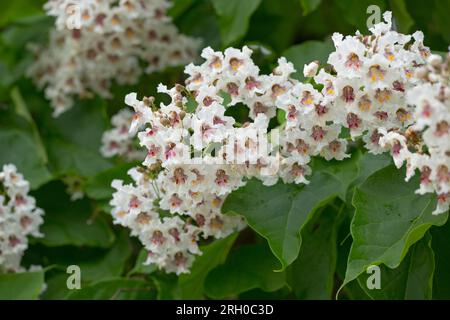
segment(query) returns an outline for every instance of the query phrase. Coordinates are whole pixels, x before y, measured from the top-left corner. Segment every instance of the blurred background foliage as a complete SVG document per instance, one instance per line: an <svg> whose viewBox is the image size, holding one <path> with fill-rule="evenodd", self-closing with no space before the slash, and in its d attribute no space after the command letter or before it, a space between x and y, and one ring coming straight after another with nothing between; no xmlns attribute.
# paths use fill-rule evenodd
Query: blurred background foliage
<svg viewBox="0 0 450 320"><path fill-rule="evenodd" d="M327 205L315 218L302 231L304 242L299 260L283 272L272 272L280 266L262 237L250 229L222 240L204 244L204 254L196 260L191 274L175 277L141 265L146 256L136 239L128 237L127 231L112 225L108 205L111 194L110 182L114 178L126 178L126 172L133 164L102 158L99 152L102 133L108 128L110 116L122 108L125 94L135 90L140 95L156 95L156 85L161 82L170 86L184 79L182 66L142 77L135 86L114 86L112 100L95 99L78 101L75 107L57 119L52 118L49 103L25 75L26 67L33 63L33 55L26 49L29 42L45 43L54 21L43 12L44 0L0 1L0 165L13 162L30 182L39 206L45 210L44 238L33 241L23 260L26 265L37 264L45 266L44 271L14 275L0 275L0 298L38 298L44 280L48 286L42 297L49 299L100 299L243 298L305 298L332 299L343 280L351 240L348 233L352 210L339 198ZM446 51L450 43L450 0L174 0L169 13L182 33L200 38L203 47L210 46L217 50L248 45L254 49L254 59L265 73L270 71L280 55L295 63L297 78L302 79L303 65L312 60L326 61L327 55L334 49L329 37L334 32L352 34L357 30L366 33L367 7L373 4L393 12L397 29L405 34L421 29L425 35L425 43L434 51ZM450 281L448 273L448 250L442 250L444 256L437 256L435 273L448 282L437 281L435 298L450 298ZM71 203L61 179L68 176L78 176L87 197ZM82 291L69 291L66 287L66 266L77 263L82 269ZM390 298L370 296L354 280L343 289L340 299ZM317 262L317 270L309 270L300 260L314 258L313 252L322 252L321 260ZM448 226L436 232L436 246L444 246L449 234ZM301 272L312 272L311 282L297 276ZM427 243L421 241L419 250L427 250ZM344 207L348 213L338 216Z"/></svg>

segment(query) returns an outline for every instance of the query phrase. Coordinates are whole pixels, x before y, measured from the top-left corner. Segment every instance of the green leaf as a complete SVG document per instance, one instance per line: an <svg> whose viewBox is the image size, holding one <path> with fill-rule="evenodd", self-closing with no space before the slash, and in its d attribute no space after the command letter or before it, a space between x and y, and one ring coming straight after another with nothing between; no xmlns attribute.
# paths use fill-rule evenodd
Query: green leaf
<svg viewBox="0 0 450 320"><path fill-rule="evenodd" d="M186 105L186 111L189 113L194 113L196 110L198 106L198 104L194 98L190 97L189 97L187 102Z"/></svg>
<svg viewBox="0 0 450 320"><path fill-rule="evenodd" d="M67 298L71 300L148 300L156 298L156 290L152 284L146 281L138 279L133 279L117 278L115 279L103 280L78 290L74 290Z"/></svg>
<svg viewBox="0 0 450 320"><path fill-rule="evenodd" d="M127 173L130 169L138 164L136 161L132 163L126 163L118 165L114 167L101 172L94 176L90 178L86 181L85 188L86 193L90 198L99 200L108 199L112 197L114 190L111 186L112 181L115 179L120 179L126 181L131 180Z"/></svg>
<svg viewBox="0 0 450 320"><path fill-rule="evenodd" d="M328 55L332 52L334 48L333 44L329 41L325 41L325 42L313 40L309 40L293 46L283 52L283 56L289 61L293 63L295 68L298 71L293 74L293 77L301 81L304 81L303 71L304 65L316 60L320 61L322 65L327 63Z"/></svg>
<svg viewBox="0 0 450 320"><path fill-rule="evenodd" d="M356 1L350 0L340 0L335 2L340 10L340 16L362 33L368 32L367 21L371 14L373 12L367 13L368 6L377 6L380 10L380 18L382 21L382 13L386 10L387 6L386 0L360 0Z"/></svg>
<svg viewBox="0 0 450 320"><path fill-rule="evenodd" d="M0 300L26 300L37 299L39 295L44 287L44 271L38 271L36 272L12 273L4 274L0 274Z"/></svg>
<svg viewBox="0 0 450 320"><path fill-rule="evenodd" d="M131 248L128 235L124 232L122 232L114 244L109 250L105 250L103 254L99 254L93 259L80 263L79 264L81 271L82 281L96 281L111 277L121 276L125 269L125 264L131 255Z"/></svg>
<svg viewBox="0 0 450 320"><path fill-rule="evenodd" d="M366 179L376 172L392 164L392 157L388 153L384 153L379 155L374 155L369 153L365 153L365 154L361 156L358 163L359 167L359 174L356 180L352 182L351 186L359 186L366 181Z"/></svg>
<svg viewBox="0 0 450 320"><path fill-rule="evenodd" d="M435 3L435 7L432 13L433 15L433 28L442 35L445 41L446 46L450 40L450 35L448 31L450 26L450 23L448 17L448 13L450 10L450 2L446 1L436 0Z"/></svg>
<svg viewBox="0 0 450 320"><path fill-rule="evenodd" d="M219 17L219 22L223 46L225 47L238 40L244 36L247 32L250 18L260 4L262 0L211 0L216 13Z"/></svg>
<svg viewBox="0 0 450 320"><path fill-rule="evenodd" d="M67 288L67 280L71 274L67 273L67 268L72 265L76 265L80 268L81 284L82 288L90 285L96 282L123 276L131 256L131 248L128 234L123 231L110 249L104 249L84 247L63 246L61 247L47 247L40 244L34 244L28 249L24 258L24 264L54 265L56 267L47 273L46 278L47 288L43 295L43 299L66 299L69 294L73 291Z"/></svg>
<svg viewBox="0 0 450 320"><path fill-rule="evenodd" d="M271 253L266 243L258 243L260 244L247 245L239 247L236 251L232 252L227 260L227 262L211 271L205 281L205 291L208 297L215 299L222 299L235 297L241 293L258 288L268 292L276 291L286 285L286 276L285 272L273 272L278 263L276 259Z"/></svg>
<svg viewBox="0 0 450 320"><path fill-rule="evenodd" d="M30 183L32 190L49 181L52 177L46 166L46 161L32 128L31 124L21 117L16 115L6 115L2 114L0 117L0 149L3 150L0 154L0 167L10 163L15 165L18 169Z"/></svg>
<svg viewBox="0 0 450 320"><path fill-rule="evenodd" d="M423 300L432 298L432 287L435 264L433 251L431 247L431 236L425 236L424 238L412 246L408 254L397 268L391 270L385 266L381 266L380 271L380 289L369 289L367 286L367 281L371 274L364 273L357 278L360 285L364 290L372 299L383 300Z"/></svg>
<svg viewBox="0 0 450 320"><path fill-rule="evenodd" d="M299 299L312 299L316 300L321 299L331 299L334 285L334 279L337 257L337 228L340 222L339 213L335 211L329 206L319 213L321 214L316 214L313 218L303 229L301 234L303 241L299 256L288 269L289 283L295 295Z"/></svg>
<svg viewBox="0 0 450 320"><path fill-rule="evenodd" d="M433 299L441 299L450 300L450 252L449 248L450 230L450 224L448 221L444 226L436 228L434 226L431 230L432 240L432 247L435 254L435 260L436 264L433 288Z"/></svg>
<svg viewBox="0 0 450 320"><path fill-rule="evenodd" d="M104 158L100 155L101 138L104 132L107 128L107 120L104 108L105 102L98 99L87 101L83 101L78 103L70 110L64 113L57 118L53 118L48 113L38 124L42 131L48 152L51 168L57 175L79 175L83 177L88 177L93 176L112 167L112 163Z"/></svg>
<svg viewBox="0 0 450 320"><path fill-rule="evenodd" d="M409 248L416 242L421 239L428 229L433 225L443 225L447 219L448 214L432 215L436 202L433 195L419 195L415 194L418 184L418 176L407 184L404 180L404 170L398 170L394 166L390 166L377 172L369 178L361 187L356 189L353 199L353 204L356 209L351 226L351 231L353 242L349 256L345 280L342 286L355 279L371 265L384 264L390 268L397 268L407 253Z"/></svg>
<svg viewBox="0 0 450 320"><path fill-rule="evenodd" d="M153 264L149 265L144 265L144 264L147 259L148 255L148 251L143 248L144 249L141 249L138 256L136 260L135 266L133 268L128 274L128 275L139 274L149 274L154 272L157 270L157 266Z"/></svg>
<svg viewBox="0 0 450 320"><path fill-rule="evenodd" d="M174 1L171 7L167 10L168 15L174 19L175 19L185 12L188 8L192 6L197 0L177 0L179 1Z"/></svg>
<svg viewBox="0 0 450 320"><path fill-rule="evenodd" d="M313 169L313 174L309 177L310 183L306 185L285 184L280 182L270 187L263 186L260 182L254 179L249 181L246 186L237 190L227 197L222 209L223 212L234 212L245 216L250 227L268 240L271 250L281 263L282 270L292 263L298 255L302 241L300 232L303 227L312 217L312 213L335 197L346 192L349 182L358 176L357 156L343 161L330 161L328 167L329 173ZM338 180L345 177L342 181Z"/></svg>
<svg viewBox="0 0 450 320"><path fill-rule="evenodd" d="M87 199L72 202L67 194L64 192L65 186L58 182L53 182L39 189L35 194L38 206L45 210L44 223L41 228L42 233L46 236L38 241L48 246L60 246L67 245L101 247L110 247L114 240L114 235L106 222L101 215L94 216L95 209Z"/></svg>
<svg viewBox="0 0 450 320"><path fill-rule="evenodd" d="M197 0L189 9L179 16L177 17L176 22L179 29L183 31L184 34L201 39L202 43L202 47L210 46L214 48L219 48L221 45L221 39L219 22L214 12L212 1L200 0L202 1ZM148 87L145 91L147 95ZM159 79L158 83L162 81Z"/></svg>
<svg viewBox="0 0 450 320"><path fill-rule="evenodd" d="M154 282L158 289L158 299L164 300L181 299L191 299L196 300L205 298L204 295L204 286L205 280L210 271L225 261L232 246L238 235L235 233L223 239L216 240L208 245L200 247L203 254L197 257L196 258L191 268L190 273L181 275L178 277L173 274L166 274L162 272L152 275L152 279Z"/></svg>
<svg viewBox="0 0 450 320"><path fill-rule="evenodd" d="M44 13L42 9L44 2L43 0L35 0L31 1L27 0L15 0L13 1L2 1L0 4L0 27L1 27L7 24L30 16L43 15Z"/></svg>
<svg viewBox="0 0 450 320"><path fill-rule="evenodd" d="M300 0L300 3L303 11L303 15L307 15L312 12L318 8L322 1L323 0Z"/></svg>
<svg viewBox="0 0 450 320"><path fill-rule="evenodd" d="M405 0L389 0L389 4L391 8L393 13L393 17L394 17L398 27L399 32L407 34L410 30L413 25L414 25L414 21L408 11L405 2Z"/></svg>
<svg viewBox="0 0 450 320"><path fill-rule="evenodd" d="M353 195L355 188L363 184L366 180L369 177L376 172L392 164L392 158L389 153L385 153L378 155L374 155L367 152L360 157L358 163L359 169L359 173L356 179L350 184L349 189L347 193L345 198L342 198L344 201L350 204L352 200Z"/></svg>
<svg viewBox="0 0 450 320"><path fill-rule="evenodd" d="M334 160L326 161L325 159L319 158L314 159L313 166L313 170L322 172L328 174L340 182L341 186L337 191L339 192L339 196L344 202L347 195L348 187L354 183L363 173L360 172L360 164L362 155L358 149L357 151L352 154L350 159L344 161L340 161Z"/></svg>

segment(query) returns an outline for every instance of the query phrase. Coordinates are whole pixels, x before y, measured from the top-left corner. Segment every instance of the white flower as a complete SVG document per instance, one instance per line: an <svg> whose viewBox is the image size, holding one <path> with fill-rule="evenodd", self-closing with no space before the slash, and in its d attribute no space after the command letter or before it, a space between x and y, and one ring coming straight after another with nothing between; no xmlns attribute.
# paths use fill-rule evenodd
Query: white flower
<svg viewBox="0 0 450 320"><path fill-rule="evenodd" d="M41 237L42 235L39 231L39 227L43 222L43 210L36 207L36 202L34 198L28 194L29 188L29 184L17 170L13 164L3 165L3 169L0 173L0 272L21 272L26 270L20 264L24 252L28 247L28 236Z"/></svg>
<svg viewBox="0 0 450 320"><path fill-rule="evenodd" d="M317 61L313 61L313 62L304 65L303 74L304 76L308 78L313 77L316 75L319 68L319 64Z"/></svg>
<svg viewBox="0 0 450 320"><path fill-rule="evenodd" d="M141 64L146 63L145 73L150 73L171 66L184 64L194 59L199 41L180 34L175 26L165 14L169 4L167 0L128 0L124 1L68 0L49 0L45 6L48 15L56 17L56 29L51 32L49 46L42 47L34 46L33 50L36 55L36 62L29 67L28 74L36 83L39 88L45 88L45 94L54 109L54 116L58 116L72 107L76 98L85 98L97 94L104 98L111 98L110 86L113 81L122 84L135 84L142 73Z"/></svg>

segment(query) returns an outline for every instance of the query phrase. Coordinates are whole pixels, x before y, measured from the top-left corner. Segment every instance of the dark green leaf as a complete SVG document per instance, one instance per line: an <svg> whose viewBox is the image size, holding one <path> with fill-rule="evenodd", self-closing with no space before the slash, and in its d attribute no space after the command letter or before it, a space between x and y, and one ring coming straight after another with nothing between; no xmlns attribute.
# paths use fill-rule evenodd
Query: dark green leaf
<svg viewBox="0 0 450 320"><path fill-rule="evenodd" d="M303 10L303 15L306 15L317 9L320 4L321 4L322 0L300 0L300 3Z"/></svg>
<svg viewBox="0 0 450 320"><path fill-rule="evenodd" d="M415 194L418 184L418 177L408 183L404 182L405 170L398 170L392 165L375 173L354 193L353 204L356 210L351 226L351 231L353 242L349 257L344 285L356 278L370 266L384 264L390 268L398 267L412 245L423 237L427 230L433 225L443 225L447 219L448 214L432 215L436 203L434 195L419 195Z"/></svg>
<svg viewBox="0 0 450 320"><path fill-rule="evenodd" d="M47 182L51 179L51 175L46 166L46 162L45 155L39 145L40 141L36 140L36 136L32 126L27 120L16 115L2 115L0 117L0 148L3 152L0 152L0 166L11 163L15 165L18 169L30 183L33 189Z"/></svg>
<svg viewBox="0 0 450 320"><path fill-rule="evenodd" d="M134 267L129 273L129 275L136 274L149 274L157 270L157 266L153 264L149 265L144 265L144 264L147 259L148 255L148 251L142 248L136 260L136 263Z"/></svg>
<svg viewBox="0 0 450 320"><path fill-rule="evenodd" d="M414 25L414 21L410 15L407 9L405 2L405 0L389 0L389 3L393 13L394 18L397 24L399 32L401 32L407 34L412 26Z"/></svg>
<svg viewBox="0 0 450 320"><path fill-rule="evenodd" d="M150 300L156 299L156 290L152 284L146 281L138 279L133 279L117 278L113 279L100 281L79 290L73 290L71 294L67 298L71 300Z"/></svg>
<svg viewBox="0 0 450 320"><path fill-rule="evenodd" d="M6 274L0 274L0 300L26 300L37 299L44 287L44 271L39 271L35 272L12 273Z"/></svg>
<svg viewBox="0 0 450 320"><path fill-rule="evenodd" d="M449 248L450 234L450 224L448 221L444 226L440 227L434 227L431 229L432 239L432 247L435 254L435 259L436 265L433 289L433 299L441 299L450 300L450 252Z"/></svg>
<svg viewBox="0 0 450 320"><path fill-rule="evenodd" d="M108 199L112 198L112 195L115 190L111 186L111 184L114 179L118 179L126 181L131 180L127 173L129 169L130 169L138 164L133 162L134 163L126 163L118 165L112 168L106 170L88 179L85 185L85 189L86 193L90 198L97 199Z"/></svg>
<svg viewBox="0 0 450 320"><path fill-rule="evenodd" d="M336 267L337 251L337 228L339 224L339 213L328 206L320 214L316 214L313 218L302 230L302 246L298 257L289 268L289 283L295 295L299 299L331 299L333 294L334 280L334 276Z"/></svg>
<svg viewBox="0 0 450 320"><path fill-rule="evenodd" d="M385 0L360 0L356 1L350 0L339 0L334 2L336 3L340 9L342 18L344 19L354 27L358 30L363 33L368 33L367 21L373 12L367 13L369 6L377 6L380 12L375 12L380 14L379 18L382 20L382 13L387 9L387 4Z"/></svg>
<svg viewBox="0 0 450 320"><path fill-rule="evenodd" d="M231 253L226 263L212 270L206 279L205 284L205 291L208 296L215 299L232 298L246 291L258 288L268 292L276 291L286 285L286 276L285 272L273 272L278 263L276 259L272 254L266 243L258 243L260 244L241 246L235 252Z"/></svg>
<svg viewBox="0 0 450 320"><path fill-rule="evenodd" d="M219 17L223 46L227 46L244 36L247 31L249 23L249 20L251 16L261 3L261 0L211 0L216 12Z"/></svg>
<svg viewBox="0 0 450 320"><path fill-rule="evenodd" d="M380 271L380 289L369 289L367 285L367 281L371 274L364 273L357 278L360 285L371 298L379 300L399 300L403 299L410 300L420 300L431 299L432 295L432 287L434 270L435 264L433 251L431 247L431 236L425 236L424 238L412 246L408 254L397 268L391 270L385 266L381 266Z"/></svg>
<svg viewBox="0 0 450 320"><path fill-rule="evenodd" d="M245 216L249 225L257 232L268 240L271 250L280 261L282 270L291 264L298 256L302 240L300 232L303 227L311 218L314 211L338 195L345 194L349 183L358 176L358 170L356 157L343 161L330 161L328 169L329 173L314 169L308 185L301 186L291 184L287 185L281 182L271 187L266 187L256 180L250 180L245 187L239 189L228 196L223 206L222 212L234 212Z"/></svg>
<svg viewBox="0 0 450 320"><path fill-rule="evenodd" d="M54 246L71 245L80 246L109 247L114 240L114 236L104 218L100 215L94 216L95 209L87 199L80 200L72 202L64 191L65 186L60 183L50 183L39 189L35 194L38 206L44 209L45 212L44 223L40 229L46 236L38 241L48 246Z"/></svg>
<svg viewBox="0 0 450 320"><path fill-rule="evenodd" d="M283 56L289 61L293 63L295 68L297 72L292 76L299 80L304 81L303 71L304 65L316 60L320 61L322 65L327 63L328 56L333 50L333 44L329 41L321 42L323 41L310 40L312 41L306 41L300 44L291 47L283 52Z"/></svg>
<svg viewBox="0 0 450 320"><path fill-rule="evenodd" d="M157 274L153 274L152 280L154 281L158 289L158 299L164 300L171 299L201 299L205 298L204 287L205 280L211 270L224 262L233 244L237 237L237 234L232 234L226 238L217 240L208 245L201 247L202 255L197 257L189 273L187 274L183 274L178 277L174 274L164 274L164 272Z"/></svg>

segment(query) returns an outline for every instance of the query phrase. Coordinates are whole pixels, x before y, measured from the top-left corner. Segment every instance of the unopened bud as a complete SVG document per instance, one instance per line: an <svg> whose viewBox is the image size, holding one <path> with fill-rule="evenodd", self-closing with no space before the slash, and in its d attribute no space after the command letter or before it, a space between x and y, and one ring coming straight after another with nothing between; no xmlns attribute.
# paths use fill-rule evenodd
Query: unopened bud
<svg viewBox="0 0 450 320"><path fill-rule="evenodd" d="M319 66L319 61L314 61L310 63L306 65L306 63L304 66L303 73L305 77L309 78L314 77L317 73Z"/></svg>

